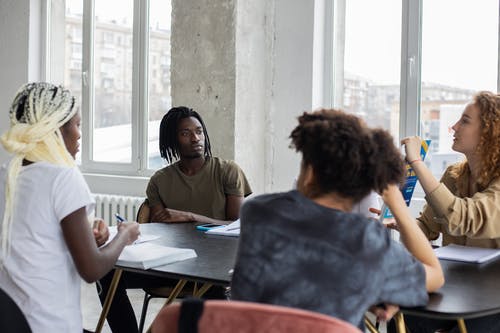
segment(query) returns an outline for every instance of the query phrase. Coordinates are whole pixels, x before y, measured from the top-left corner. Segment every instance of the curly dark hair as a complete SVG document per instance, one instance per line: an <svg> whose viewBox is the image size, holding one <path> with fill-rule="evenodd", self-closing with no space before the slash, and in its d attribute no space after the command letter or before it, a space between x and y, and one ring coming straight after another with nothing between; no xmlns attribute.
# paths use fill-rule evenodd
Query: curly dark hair
<svg viewBox="0 0 500 333"><path fill-rule="evenodd" d="M202 126L205 139L205 148L204 155L205 157L212 156L210 141L206 127L200 115L192 109L184 106L180 106L178 107L173 107L164 115L160 124L159 135L159 149L161 157L165 159L170 164L175 160L179 159L178 127L179 121L182 119L192 117L196 118Z"/></svg>
<svg viewBox="0 0 500 333"><path fill-rule="evenodd" d="M370 129L357 117L339 110L331 109L322 109L311 113L305 112L298 117L299 125L292 131L290 136L292 140L291 147L302 153L302 162L304 166L312 166L315 177L315 182L313 192L315 196L332 192L336 192L342 196L352 198L355 203L359 201L373 190L380 192L390 184L399 183L404 177L405 172L403 159L390 134L382 129Z"/></svg>

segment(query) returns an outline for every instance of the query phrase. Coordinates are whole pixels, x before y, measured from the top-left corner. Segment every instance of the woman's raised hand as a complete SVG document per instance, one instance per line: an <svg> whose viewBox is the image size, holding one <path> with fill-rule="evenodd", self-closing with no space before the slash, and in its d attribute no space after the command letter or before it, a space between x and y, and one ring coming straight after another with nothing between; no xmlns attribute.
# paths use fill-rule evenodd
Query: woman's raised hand
<svg viewBox="0 0 500 333"><path fill-rule="evenodd" d="M401 140L401 144L405 146L406 160L410 163L413 161L420 160L420 152L422 143L422 139L418 136L411 136L405 138Z"/></svg>

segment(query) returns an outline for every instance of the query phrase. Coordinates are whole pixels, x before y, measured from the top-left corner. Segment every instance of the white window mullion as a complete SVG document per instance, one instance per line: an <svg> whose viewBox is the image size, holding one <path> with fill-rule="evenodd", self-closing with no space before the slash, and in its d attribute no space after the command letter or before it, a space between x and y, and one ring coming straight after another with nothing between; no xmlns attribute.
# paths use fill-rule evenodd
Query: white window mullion
<svg viewBox="0 0 500 333"><path fill-rule="evenodd" d="M91 164L91 160L93 153L94 120L93 118L94 102L93 75L94 71L93 56L94 51L93 46L94 18L94 0L83 0L83 7L82 42L82 102L81 100L82 115L82 171L86 171Z"/></svg>
<svg viewBox="0 0 500 333"><path fill-rule="evenodd" d="M42 18L41 23L41 29L40 33L41 39L41 48L42 52L41 63L41 80L48 82L52 82L51 77L50 67L51 51L50 43L51 39L51 31L50 27L51 23L51 0L45 0L41 2L41 14Z"/></svg>
<svg viewBox="0 0 500 333"><path fill-rule="evenodd" d="M422 31L421 27L422 17L422 0L403 0L402 9L402 30L401 53L401 76L400 99L400 138L412 135L416 135L420 133L420 105L421 59L421 39Z"/></svg>
<svg viewBox="0 0 500 333"><path fill-rule="evenodd" d="M133 33L133 41L132 50L133 54L132 59L133 59L132 70L132 98L131 121L131 154L132 154L131 158L132 166L135 170L139 169L140 162L138 158L139 156L139 130L138 126L139 112L141 112L140 101L140 81L139 74L142 59L141 58L141 49L140 51L141 43L141 28L143 16L141 12L141 5L139 0L134 0Z"/></svg>
<svg viewBox="0 0 500 333"><path fill-rule="evenodd" d="M148 159L147 144L148 106L148 65L149 43L149 0L142 1L136 0L134 13L139 17L134 17L134 63L133 80L134 84L133 99L134 112L132 118L133 122L132 133L132 150L133 164L139 174L143 174L147 168Z"/></svg>
<svg viewBox="0 0 500 333"><path fill-rule="evenodd" d="M331 105L336 108L343 108L344 102L344 68L345 46L345 29L346 7L346 0L337 0L330 9L333 13L334 21L332 26L333 30L333 41L332 58L333 69L332 67L333 85L330 90L333 94L331 100Z"/></svg>
<svg viewBox="0 0 500 333"><path fill-rule="evenodd" d="M346 5L345 0L338 0L332 1L326 0L319 9L325 12L324 13L324 27L323 35L324 49L323 48L324 55L322 61L322 81L322 103L324 107L343 108L344 74L345 38L345 27Z"/></svg>
<svg viewBox="0 0 500 333"><path fill-rule="evenodd" d="M333 26L334 22L333 1L321 0L314 1L314 31L313 54L313 74L312 91L313 101L312 103L313 109L320 107L332 107L333 93L333 59L334 61L333 52L334 47L333 36Z"/></svg>
<svg viewBox="0 0 500 333"><path fill-rule="evenodd" d="M95 86L94 81L95 77L94 58L94 46L95 39L94 35L95 29L95 0L84 0L83 11L83 44L82 79L83 83L82 94L82 133L88 134L82 138L82 171L87 172L99 172L112 173L118 175L129 175L137 170L138 163L132 154L132 163L119 163L95 161L93 152L95 131ZM132 107L131 124L133 132L134 120L134 96L132 96ZM133 42L135 45L137 39L134 35Z"/></svg>

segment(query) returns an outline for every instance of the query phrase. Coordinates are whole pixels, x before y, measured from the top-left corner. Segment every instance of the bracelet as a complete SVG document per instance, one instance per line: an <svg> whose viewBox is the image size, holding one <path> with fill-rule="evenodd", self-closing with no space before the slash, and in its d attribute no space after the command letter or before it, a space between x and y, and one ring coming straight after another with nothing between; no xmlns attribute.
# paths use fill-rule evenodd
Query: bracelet
<svg viewBox="0 0 500 333"><path fill-rule="evenodd" d="M414 162L423 161L421 160L423 159L419 158L408 162L410 165L414 163Z"/></svg>

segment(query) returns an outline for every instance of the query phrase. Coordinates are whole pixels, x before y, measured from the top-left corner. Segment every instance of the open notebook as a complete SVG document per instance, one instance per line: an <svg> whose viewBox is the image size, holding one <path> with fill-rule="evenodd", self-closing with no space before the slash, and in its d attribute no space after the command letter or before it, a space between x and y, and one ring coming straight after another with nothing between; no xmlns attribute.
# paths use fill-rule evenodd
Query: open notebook
<svg viewBox="0 0 500 333"><path fill-rule="evenodd" d="M159 235L145 234L140 234L138 238L133 244L137 244L147 242L158 239L161 237ZM117 234L117 226L110 226L108 227L109 233L109 238L105 245L109 243Z"/></svg>
<svg viewBox="0 0 500 333"><path fill-rule="evenodd" d="M229 224L211 229L206 231L205 233L209 235L219 235L228 236L239 237L240 233L240 221L239 219Z"/></svg>
<svg viewBox="0 0 500 333"><path fill-rule="evenodd" d="M116 264L129 267L144 269L148 269L168 264L175 262L197 257L196 253L193 249L169 247L149 242L146 243L134 244L125 247L119 257Z"/></svg>
<svg viewBox="0 0 500 333"><path fill-rule="evenodd" d="M434 249L436 256L440 259L458 261L472 263L478 263L478 264L490 261L500 256L500 249L495 249L483 248L464 246L453 244Z"/></svg>

